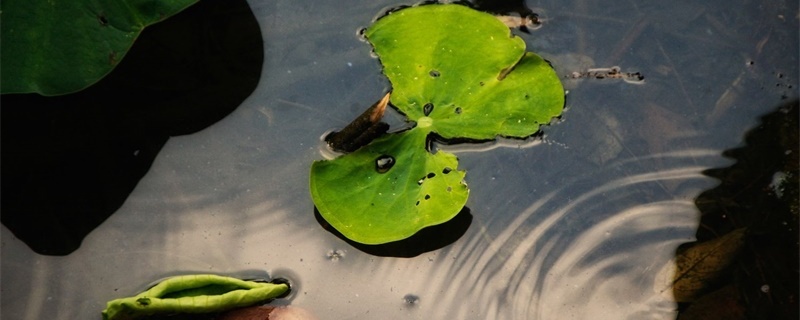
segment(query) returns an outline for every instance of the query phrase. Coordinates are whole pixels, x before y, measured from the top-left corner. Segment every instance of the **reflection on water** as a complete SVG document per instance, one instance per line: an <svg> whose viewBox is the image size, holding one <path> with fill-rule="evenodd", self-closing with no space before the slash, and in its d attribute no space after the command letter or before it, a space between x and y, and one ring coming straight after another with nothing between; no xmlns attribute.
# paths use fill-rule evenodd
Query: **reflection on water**
<svg viewBox="0 0 800 320"><path fill-rule="evenodd" d="M118 209L146 173L169 137L197 132L223 118L239 106L258 85L263 58L262 38L258 24L246 1L207 1L194 5L165 21L145 29L120 64L108 76L85 90L70 94L46 97L36 94L2 95L3 186L2 223L36 252L51 255L67 255L76 250L86 236ZM229 42L231 33L237 36Z"/></svg>
<svg viewBox="0 0 800 320"><path fill-rule="evenodd" d="M728 167L708 170L704 174L720 179L721 184L697 196L696 204L703 214L697 232L697 242L682 245L676 253L679 270L668 281L677 301L682 302L679 320L705 319L714 312L719 318L732 319L743 318L798 319L798 274L798 171L798 100L787 102L761 118L760 124L746 134L745 146L726 151L725 155L735 159L736 163ZM694 253L702 252L702 260Z"/></svg>
<svg viewBox="0 0 800 320"><path fill-rule="evenodd" d="M566 318L585 319L601 313L605 319L662 319L674 313L672 301L661 297L653 287L654 273L668 263L674 247L692 237L696 224L698 212L691 198L692 190L672 192L665 190L664 183L677 180L695 187L711 186L701 173L701 167L685 166L687 160L703 162L716 156L716 152L709 150L692 150L684 152L654 156L637 162L658 161L672 166L656 172L631 172L621 176L611 172L629 165L628 161L621 161L609 167L607 171L592 174L545 193L529 206L511 215L513 219L499 230L492 224L481 226L469 239L457 243L443 253L448 258L439 260L433 272L424 278L431 289L420 295L423 300L436 299L436 306L424 311L433 318L494 319L539 319ZM608 181L601 186L589 186L594 181ZM465 305L463 301L480 301L480 305ZM439 293L445 287L446 294Z"/></svg>
<svg viewBox="0 0 800 320"><path fill-rule="evenodd" d="M410 258L377 257L358 250L318 226L307 187L309 165L322 157L318 151L319 137L327 130L344 126L389 87L376 62L355 33L385 9L399 4L391 1L335 3L296 0L251 1L265 39L265 63L262 81L253 95L229 117L199 133L170 140L122 208L87 237L82 248L65 258L35 255L4 228L2 234L2 319L96 319L108 299L133 295L158 278L190 272L211 272L247 277L282 276L302 284L288 301L328 319L663 319L674 315L675 304L653 288L655 274L667 263L680 243L693 240L699 217L693 199L717 183L700 172L732 164L721 153L739 144L745 131L784 97L796 97L797 4L792 2L621 2L597 4L585 0L536 2L542 27L525 36L528 47L552 61L560 76L595 68L621 67L626 72L642 72L647 82L638 86L616 79L564 79L570 91L563 121L546 128L541 143L505 144L488 152L459 152L460 163L468 172L472 221L464 236L447 247Z"/></svg>
<svg viewBox="0 0 800 320"><path fill-rule="evenodd" d="M408 238L392 242L375 245L369 245L356 242L347 238L329 224L320 214L318 210L314 207L314 215L317 221L326 231L330 232L353 247L366 253L377 256L388 257L404 257L408 258L417 256L424 253L440 249L453 243L462 237L469 227L473 218L468 207L464 207L458 214L449 221L436 225L424 228Z"/></svg>

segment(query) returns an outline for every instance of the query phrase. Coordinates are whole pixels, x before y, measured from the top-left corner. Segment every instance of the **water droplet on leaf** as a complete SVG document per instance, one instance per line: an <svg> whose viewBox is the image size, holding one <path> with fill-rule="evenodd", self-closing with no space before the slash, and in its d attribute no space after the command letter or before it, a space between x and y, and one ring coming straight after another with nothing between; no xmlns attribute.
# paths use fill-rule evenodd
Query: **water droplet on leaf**
<svg viewBox="0 0 800 320"><path fill-rule="evenodd" d="M430 76L435 78L440 76L440 72L436 70L431 70L429 74L430 74Z"/></svg>
<svg viewBox="0 0 800 320"><path fill-rule="evenodd" d="M461 114L462 112L462 111L461 107L456 107L454 111L457 114Z"/></svg>
<svg viewBox="0 0 800 320"><path fill-rule="evenodd" d="M376 170L379 173L385 173L392 168L395 163L395 159L391 156L387 155L381 155L381 156L377 158L375 162Z"/></svg>
<svg viewBox="0 0 800 320"><path fill-rule="evenodd" d="M443 174L448 174L453 170L449 167L445 167L442 171Z"/></svg>
<svg viewBox="0 0 800 320"><path fill-rule="evenodd" d="M429 116L432 111L433 111L434 105L431 103L426 103L423 107L423 112L425 116Z"/></svg>

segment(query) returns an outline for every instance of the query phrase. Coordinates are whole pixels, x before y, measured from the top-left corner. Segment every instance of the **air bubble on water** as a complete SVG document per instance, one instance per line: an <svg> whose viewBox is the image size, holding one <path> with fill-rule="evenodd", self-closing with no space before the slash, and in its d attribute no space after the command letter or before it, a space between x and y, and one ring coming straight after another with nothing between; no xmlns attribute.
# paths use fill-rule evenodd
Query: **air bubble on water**
<svg viewBox="0 0 800 320"><path fill-rule="evenodd" d="M634 84L638 85L646 83L645 82L645 77L638 73L633 73L635 74L630 74L630 75L623 78L623 81L630 84Z"/></svg>
<svg viewBox="0 0 800 320"><path fill-rule="evenodd" d="M326 255L328 260L333 261L338 261L338 260L343 258L346 254L346 250L334 249L332 249L328 251L327 255Z"/></svg>
<svg viewBox="0 0 800 320"><path fill-rule="evenodd" d="M416 306L420 301L420 297L416 295L411 294L407 294L402 298L405 305L406 304L408 306Z"/></svg>
<svg viewBox="0 0 800 320"><path fill-rule="evenodd" d="M385 173L392 168L395 163L395 158L391 156L387 155L381 155L376 159L375 163L376 171L379 173Z"/></svg>

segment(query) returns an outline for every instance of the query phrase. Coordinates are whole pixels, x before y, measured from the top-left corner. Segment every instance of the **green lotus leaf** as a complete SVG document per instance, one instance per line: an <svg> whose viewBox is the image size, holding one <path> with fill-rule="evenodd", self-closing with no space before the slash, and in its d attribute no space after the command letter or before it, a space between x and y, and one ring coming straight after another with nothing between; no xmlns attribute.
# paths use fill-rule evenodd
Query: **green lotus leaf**
<svg viewBox="0 0 800 320"><path fill-rule="evenodd" d="M78 91L98 81L112 70L123 58L137 37L145 27L174 15L198 0L81 0L59 1L31 0L5 0L0 3L3 25L0 31L3 41L0 51L2 58L1 71L2 93L39 93L43 95L58 95Z"/></svg>
<svg viewBox="0 0 800 320"><path fill-rule="evenodd" d="M511 34L507 26L492 15L454 4L433 4L401 9L381 18L365 31L364 35L373 46L393 87L391 103L414 122L427 115L432 121L430 129L445 138L493 139L497 136L526 137L538 131L539 125L549 123L552 118L560 114L564 105L564 91L560 81L551 66L538 55L525 52L525 42Z"/></svg>
<svg viewBox="0 0 800 320"><path fill-rule="evenodd" d="M469 191L463 181L465 172L457 170L456 156L440 151L432 155L426 148L430 134L449 139L459 138L489 140L499 136L525 138L537 132L539 127L561 113L564 105L564 90L552 67L538 55L525 51L525 42L511 34L507 26L493 16L456 4L427 4L393 11L377 21L363 33L382 62L384 73L392 83L391 104L417 125L404 133L386 135L354 152L329 161L317 161L312 166L310 181L312 198L323 218L347 238L365 244L379 244L407 238L423 228L450 220L464 207ZM382 173L382 165L394 164Z"/></svg>
<svg viewBox="0 0 800 320"><path fill-rule="evenodd" d="M425 148L430 131L426 128L419 126L404 132L384 135L354 152L331 160L317 161L312 165L310 179L311 195L321 216L337 230L351 240L366 244L380 244L405 239L425 227L442 223L452 219L465 205L469 191L463 180L466 172L457 170L457 158L453 155L442 151L432 154Z"/></svg>
<svg viewBox="0 0 800 320"><path fill-rule="evenodd" d="M110 320L135 319L153 315L194 314L219 312L236 308L249 306L279 297L289 290L289 286L284 283L273 283L241 280L234 278L209 274L179 276L166 279L148 290L133 297L117 299L108 302L106 309L102 311L103 320Z"/></svg>

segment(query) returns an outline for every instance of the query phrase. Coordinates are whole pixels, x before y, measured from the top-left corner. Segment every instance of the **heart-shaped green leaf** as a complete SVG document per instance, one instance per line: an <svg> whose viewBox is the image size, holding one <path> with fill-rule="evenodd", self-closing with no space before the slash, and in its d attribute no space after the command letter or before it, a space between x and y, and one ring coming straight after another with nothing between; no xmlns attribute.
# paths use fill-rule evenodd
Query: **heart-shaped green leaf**
<svg viewBox="0 0 800 320"><path fill-rule="evenodd" d="M197 0L81 0L57 1L33 0L4 0L1 4L3 24L1 32L3 41L2 50L2 93L39 93L43 95L56 95L70 93L80 90L98 81L112 70L124 56L142 30L149 25L164 20L196 2Z"/></svg>
<svg viewBox="0 0 800 320"><path fill-rule="evenodd" d="M379 244L404 239L425 227L442 223L452 219L464 206L469 192L463 181L466 172L457 170L457 158L453 155L442 151L432 154L425 149L427 137L430 131L418 127L401 133L389 134L377 139L370 144L354 152L332 160L315 162L312 166L310 185L312 198L323 218L347 238L364 244Z"/></svg>
<svg viewBox="0 0 800 320"><path fill-rule="evenodd" d="M428 115L434 132L445 138L493 139L497 136L526 137L538 131L539 125L549 123L552 118L560 114L564 105L564 90L554 70L538 55L525 52L525 43L519 38L511 35L509 29L494 16L459 5L425 5L393 12L377 21L363 33L373 46L393 87L391 103L415 122Z"/></svg>
<svg viewBox="0 0 800 320"><path fill-rule="evenodd" d="M498 136L527 137L537 132L540 126L561 113L564 103L564 90L556 74L549 64L536 54L525 52L525 42L511 35L509 29L494 16L454 4L430 4L403 9L391 13L376 22L363 33L372 44L393 87L391 103L417 125L404 133L386 135L354 152L329 161L314 162L311 172L311 192L313 200L324 219L349 239L366 244L379 244L406 238L425 227L442 223L454 217L465 204L469 192L462 180L466 173L457 170L456 156L441 151L432 155L426 148L430 133L447 139L458 138L489 140ZM391 168L381 174L382 165L393 164Z"/></svg>

